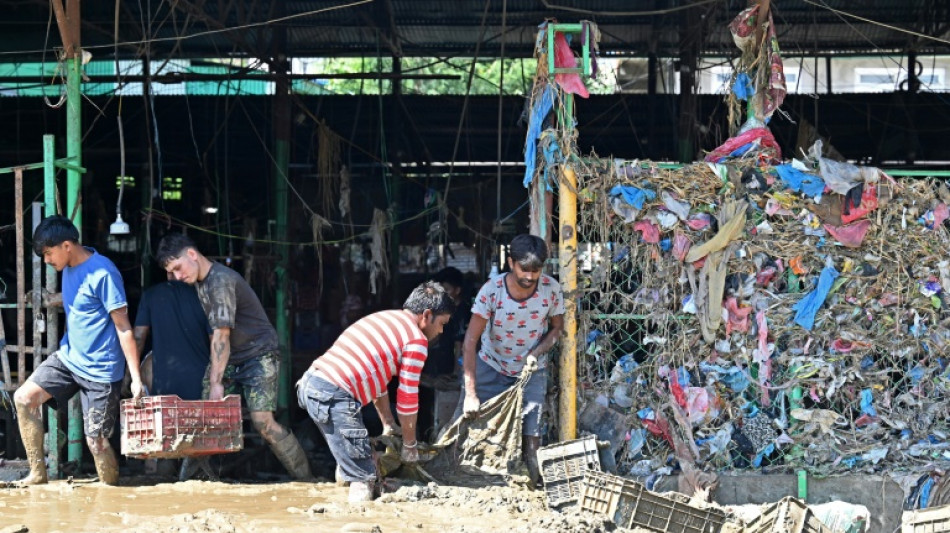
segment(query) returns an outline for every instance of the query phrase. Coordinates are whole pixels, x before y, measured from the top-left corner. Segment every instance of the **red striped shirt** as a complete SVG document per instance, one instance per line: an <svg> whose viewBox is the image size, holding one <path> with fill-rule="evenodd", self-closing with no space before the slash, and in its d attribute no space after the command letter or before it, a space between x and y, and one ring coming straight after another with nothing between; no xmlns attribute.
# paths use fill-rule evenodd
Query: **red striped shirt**
<svg viewBox="0 0 950 533"><path fill-rule="evenodd" d="M409 312L401 310L390 310L374 313L361 319L346 329L327 352L312 364L318 375L350 393L364 406L386 393L388 384L398 372L399 382L396 399L396 412L401 415L412 415L418 412L418 390L420 375L427 356L428 341Z"/></svg>

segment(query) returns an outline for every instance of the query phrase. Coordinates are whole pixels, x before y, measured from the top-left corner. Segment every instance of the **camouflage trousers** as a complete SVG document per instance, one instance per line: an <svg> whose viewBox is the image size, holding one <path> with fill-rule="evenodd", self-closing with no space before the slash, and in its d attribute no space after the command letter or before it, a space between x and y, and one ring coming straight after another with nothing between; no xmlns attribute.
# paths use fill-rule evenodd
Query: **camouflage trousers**
<svg viewBox="0 0 950 533"><path fill-rule="evenodd" d="M227 364L222 381L225 395L232 394L243 394L248 411L275 411L277 406L278 383L279 373L279 354L275 352L268 352L249 360L235 364ZM210 385L209 375L210 371L210 365L203 378L203 397L208 398Z"/></svg>

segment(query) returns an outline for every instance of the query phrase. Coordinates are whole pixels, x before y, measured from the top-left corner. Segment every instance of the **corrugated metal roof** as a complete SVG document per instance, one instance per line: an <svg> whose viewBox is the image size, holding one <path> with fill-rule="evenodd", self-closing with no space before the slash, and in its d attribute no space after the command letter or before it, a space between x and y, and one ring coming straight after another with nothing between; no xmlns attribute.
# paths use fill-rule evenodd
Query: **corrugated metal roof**
<svg viewBox="0 0 950 533"><path fill-rule="evenodd" d="M703 33L702 53L720 54L734 50L726 25L746 4L746 0L693 1L701 25L682 32L690 13L685 9L650 15L661 2L650 0L381 0L343 9L343 0L233 2L224 3L196 0L151 3L154 13L144 15L146 34L159 41L151 43L152 54L203 57L232 54L267 55L281 30L287 29L285 53L294 57L391 54L395 46L405 55L472 55L483 33L482 20L488 5L480 56L500 55L504 4L505 52L506 56L531 56L539 23L550 17L569 23L585 18L597 22L602 32L601 48L604 52L642 56L652 49L663 56L677 56L682 33ZM922 53L950 53L950 46L834 12L838 10L881 23L949 39L950 2L923 0L773 0L771 4L782 48L792 52L838 52L869 53L917 46ZM0 54L20 58L40 55L46 38L48 14L46 1L0 0L5 15L0 24ZM83 6L83 45L101 57L112 54L113 2L85 2ZM122 2L120 41L143 41L140 2ZM322 10L327 11L232 31L219 31ZM138 55L141 45L120 47L120 54L127 57ZM47 47L60 44L54 23Z"/></svg>

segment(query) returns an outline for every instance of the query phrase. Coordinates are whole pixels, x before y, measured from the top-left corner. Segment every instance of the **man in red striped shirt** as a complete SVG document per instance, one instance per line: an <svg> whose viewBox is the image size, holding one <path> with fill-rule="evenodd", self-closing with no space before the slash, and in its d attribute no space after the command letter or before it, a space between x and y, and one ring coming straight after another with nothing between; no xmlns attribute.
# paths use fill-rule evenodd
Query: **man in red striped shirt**
<svg viewBox="0 0 950 533"><path fill-rule="evenodd" d="M439 283L427 282L414 289L401 309L377 312L361 319L346 329L329 350L315 361L297 384L298 402L308 413L323 434L337 463L337 480L350 482L350 502L371 501L377 475L366 429L359 409L372 401L380 417L386 433L403 435L402 459L406 462L418 461L416 434L419 378L427 356L428 342L438 336L454 310L454 303ZM401 428L397 426L393 416L387 391L388 384L397 373L399 378L396 400L396 410Z"/></svg>

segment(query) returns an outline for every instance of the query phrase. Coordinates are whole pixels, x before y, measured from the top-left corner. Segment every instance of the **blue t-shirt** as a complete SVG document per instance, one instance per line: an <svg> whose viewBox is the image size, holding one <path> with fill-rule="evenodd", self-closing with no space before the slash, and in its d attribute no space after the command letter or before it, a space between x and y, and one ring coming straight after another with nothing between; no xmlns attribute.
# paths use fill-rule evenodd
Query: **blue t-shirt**
<svg viewBox="0 0 950 533"><path fill-rule="evenodd" d="M110 313L127 305L123 282L120 273L110 260L87 247L92 254L86 261L74 267L66 267L62 274L63 299L67 328L60 344L60 359L74 373L90 381L101 383L110 383L122 380L125 369L125 360Z"/></svg>

